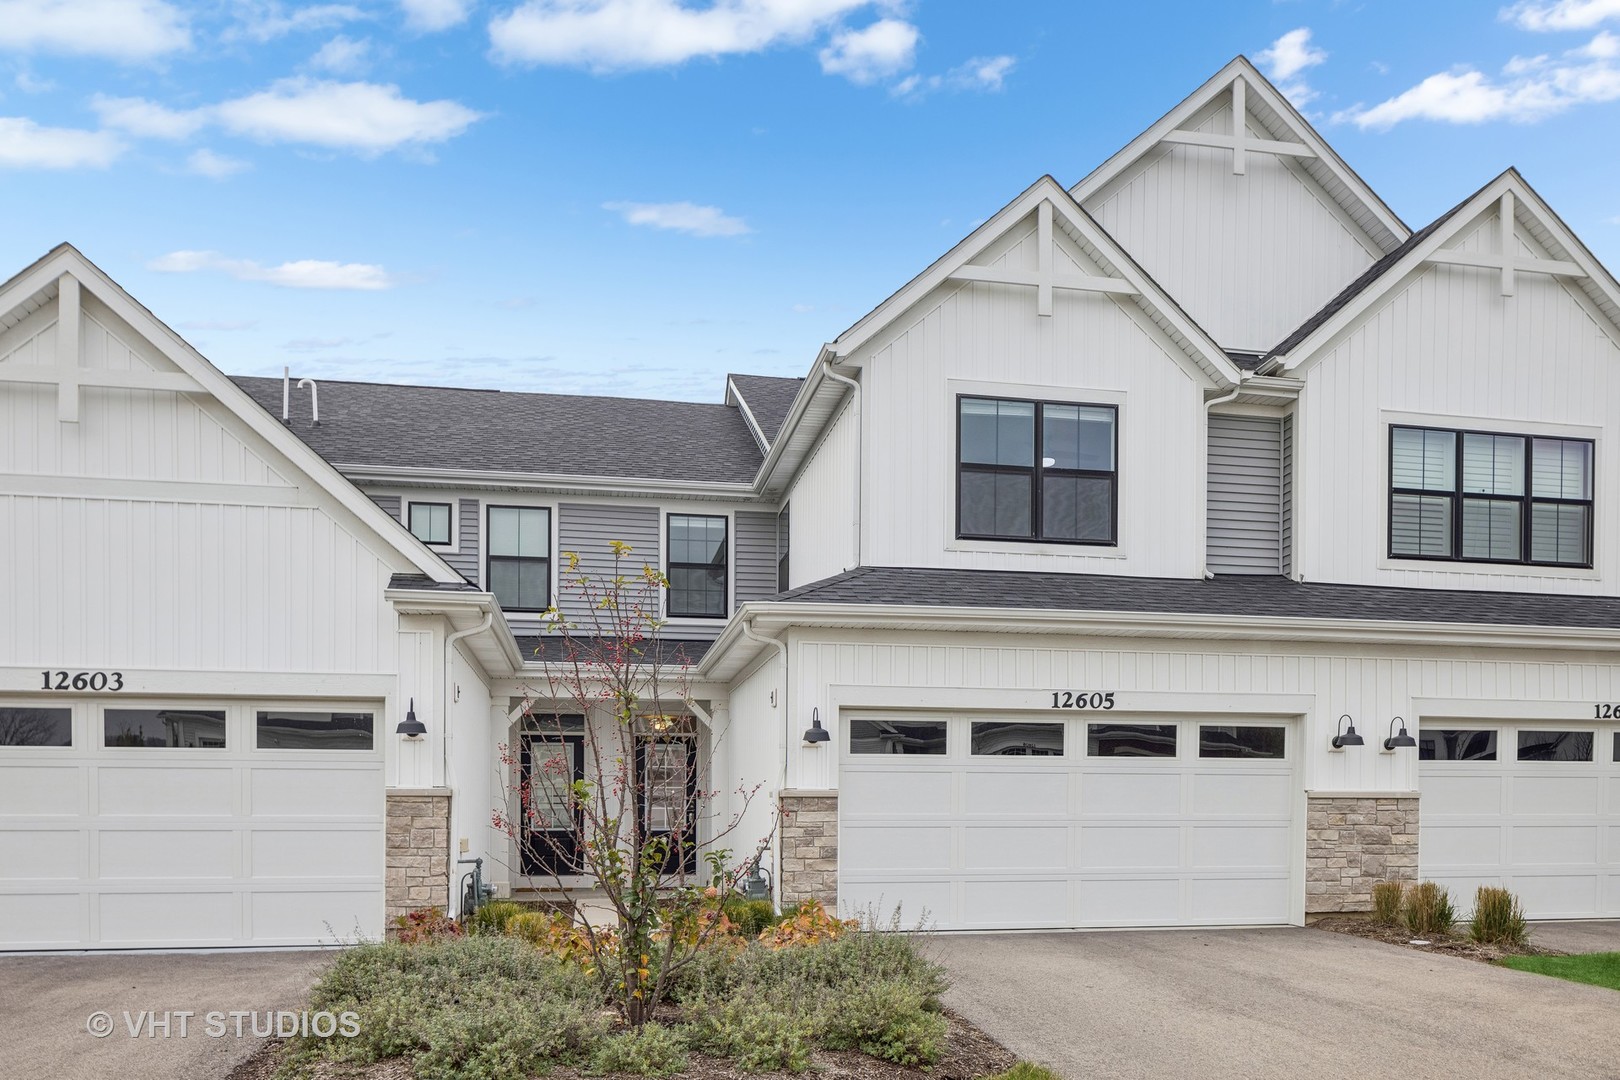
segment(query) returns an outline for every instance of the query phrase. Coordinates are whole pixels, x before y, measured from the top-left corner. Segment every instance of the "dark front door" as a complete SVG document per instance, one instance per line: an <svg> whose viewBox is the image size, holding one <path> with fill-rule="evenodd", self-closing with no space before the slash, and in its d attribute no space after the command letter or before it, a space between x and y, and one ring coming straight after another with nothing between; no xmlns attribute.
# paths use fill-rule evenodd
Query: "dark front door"
<svg viewBox="0 0 1620 1080"><path fill-rule="evenodd" d="M571 798L572 785L583 778L583 736L526 734L523 740L520 763L524 806L520 848L522 874L534 876L577 873L579 868L579 820Z"/></svg>
<svg viewBox="0 0 1620 1080"><path fill-rule="evenodd" d="M638 748L643 827L650 837L666 837L670 843L664 866L664 873L676 873L684 860L686 873L695 873L697 865L696 839L697 759L696 739L690 735L662 735L641 738Z"/></svg>

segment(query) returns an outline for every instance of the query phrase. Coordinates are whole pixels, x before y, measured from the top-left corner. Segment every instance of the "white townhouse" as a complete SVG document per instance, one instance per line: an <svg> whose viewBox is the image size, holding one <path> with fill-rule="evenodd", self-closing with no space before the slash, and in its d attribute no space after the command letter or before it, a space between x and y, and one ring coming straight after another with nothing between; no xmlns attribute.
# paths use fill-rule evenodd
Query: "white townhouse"
<svg viewBox="0 0 1620 1080"><path fill-rule="evenodd" d="M557 602L563 552L599 569L619 539L671 575L665 636L691 663L691 719L646 752L696 763L706 789L765 784L745 832L763 834L783 811L767 861L784 902L817 894L847 910L895 907L949 929L1301 923L1310 913L1366 908L1373 880L1432 877L1469 899L1476 883L1506 884L1536 917L1620 917L1620 287L1516 171L1505 172L1414 233L1246 60L1237 59L1073 188L1045 176L824 348L802 381L733 375L720 405L225 376L73 248L60 246L0 288L0 949L304 944L380 934L390 913L456 900L462 859L483 858L503 892L539 888L554 869L490 824L520 769L576 755L587 718L536 729L522 711L557 655L539 615Z"/></svg>

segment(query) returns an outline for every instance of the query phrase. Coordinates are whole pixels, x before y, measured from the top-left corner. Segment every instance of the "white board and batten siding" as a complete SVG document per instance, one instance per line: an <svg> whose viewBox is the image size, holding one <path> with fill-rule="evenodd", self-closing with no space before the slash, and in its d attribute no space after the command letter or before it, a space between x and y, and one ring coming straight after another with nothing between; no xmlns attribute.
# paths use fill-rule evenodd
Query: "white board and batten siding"
<svg viewBox="0 0 1620 1080"><path fill-rule="evenodd" d="M1201 462L1204 452L1203 386L1173 356L1175 348L1130 299L1064 289L1055 291L1052 317L1037 316L1035 290L996 283L944 285L855 355L863 369L863 416L868 440L862 465L863 531L862 562L866 564L1193 577L1202 572L1205 481L1201 468L1160 469L1154 462ZM957 396L980 395L1117 406L1118 412L1118 543L1117 547L957 540L956 533ZM1033 271L1039 258L1035 228L1010 233L982 260L986 265ZM1062 234L1056 246L1064 273L1097 275L1101 272ZM801 572L808 507L792 506L794 582L815 580ZM847 467L836 489L842 490L854 473Z"/></svg>
<svg viewBox="0 0 1620 1080"><path fill-rule="evenodd" d="M1276 575L1282 572L1283 492L1283 435L1281 418L1212 415L1208 422L1207 569L1217 574L1249 574Z"/></svg>
<svg viewBox="0 0 1620 1080"><path fill-rule="evenodd" d="M1435 264L1409 275L1325 352L1302 368L1306 383L1298 403L1298 501L1296 516L1298 570L1309 580L1410 587L1600 594L1620 594L1620 498L1607 497L1620 470L1620 349L1607 322L1572 282L1534 273L1518 273L1513 297L1500 295L1500 273L1480 268ZM1595 570L1406 561L1388 558L1389 428L1395 422L1526 435L1551 434L1596 439ZM1499 250L1499 229L1494 208L1463 233L1457 248L1491 255ZM1520 229L1521 253L1547 257L1529 247Z"/></svg>
<svg viewBox="0 0 1620 1080"><path fill-rule="evenodd" d="M844 572L855 565L854 502L857 477L870 474L859 460L856 415L853 405L846 403L794 480L783 500L789 511L789 586L794 588Z"/></svg>
<svg viewBox="0 0 1620 1080"><path fill-rule="evenodd" d="M1217 342L1229 349L1261 352L1275 346L1382 255L1378 247L1301 167L1282 155L1248 152L1243 175L1234 174L1231 149L1166 143L1160 146L1085 200L1084 207ZM1190 122L1187 129L1228 136L1233 130L1233 112L1227 100ZM1247 128L1254 139L1275 138L1250 120Z"/></svg>

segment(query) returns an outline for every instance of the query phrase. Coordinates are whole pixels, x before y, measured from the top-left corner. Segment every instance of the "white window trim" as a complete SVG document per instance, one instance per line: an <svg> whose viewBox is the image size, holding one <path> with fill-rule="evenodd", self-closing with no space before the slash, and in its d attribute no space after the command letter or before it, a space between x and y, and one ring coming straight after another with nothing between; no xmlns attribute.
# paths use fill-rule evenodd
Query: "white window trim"
<svg viewBox="0 0 1620 1080"><path fill-rule="evenodd" d="M1413 574L1492 576L1529 579L1545 578L1593 581L1604 580L1604 511L1598 478L1603 468L1604 440L1602 427L1506 418L1380 410L1378 417L1378 452L1381 463L1377 510L1377 569ZM1476 562L1463 560L1409 559L1389 555L1389 507L1392 476L1391 448L1388 433L1390 426L1411 426L1452 429L1472 429L1507 435L1584 439L1593 441L1593 519L1592 546L1593 564L1591 568Z"/></svg>
<svg viewBox="0 0 1620 1080"><path fill-rule="evenodd" d="M1057 386L958 379L948 379L945 384L944 406L948 437L946 486L950 498L942 500L944 517L943 533L946 551L1016 555L1051 555L1074 559L1127 559L1129 555L1128 515L1126 511L1126 460L1127 395L1125 391L1073 386ZM959 449L955 438L958 398L963 395L1021 399L1059 403L1111 405L1116 409L1115 460L1116 512L1114 545L1051 543L1035 541L965 539L957 537L957 477Z"/></svg>
<svg viewBox="0 0 1620 1080"><path fill-rule="evenodd" d="M704 626L722 628L728 623L734 612L736 564L736 523L733 511L713 511L660 508L661 517L660 526L661 569L667 582L669 575L670 561L669 523L672 516L707 517L725 518L727 525L727 571L725 613L721 616L690 616L669 614L670 589L664 589L660 604L661 619L666 625L686 627Z"/></svg>
<svg viewBox="0 0 1620 1080"><path fill-rule="evenodd" d="M408 498L402 500L402 519L407 531L411 531L411 508L415 505L449 505L449 542L444 544L421 541L433 551L448 554L460 554L460 499L454 496L445 496L441 498L427 497L414 499Z"/></svg>

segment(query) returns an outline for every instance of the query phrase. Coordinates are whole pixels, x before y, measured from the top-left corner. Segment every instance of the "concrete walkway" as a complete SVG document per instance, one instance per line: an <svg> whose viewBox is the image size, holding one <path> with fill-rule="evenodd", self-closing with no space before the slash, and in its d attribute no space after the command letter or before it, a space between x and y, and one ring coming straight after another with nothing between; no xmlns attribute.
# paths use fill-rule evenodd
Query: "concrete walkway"
<svg viewBox="0 0 1620 1080"><path fill-rule="evenodd" d="M946 1002L1020 1055L1053 1068L1069 1080L1174 1080L1178 1078L1253 1080L1379 1080L1514 1080L1593 1080L1620 1076L1620 993L1318 930L1285 928L1263 930L938 936L929 946L955 980Z"/></svg>
<svg viewBox="0 0 1620 1080"><path fill-rule="evenodd" d="M1599 952L1620 952L1620 920L1586 920L1559 922L1531 922L1530 941L1539 946L1573 954Z"/></svg>
<svg viewBox="0 0 1620 1080"><path fill-rule="evenodd" d="M220 1080L261 1043L251 1035L251 1019L244 1018L245 1037L236 1037L231 1011L258 1012L261 1030L267 1025L265 1010L303 1009L305 995L334 954L300 951L197 954L152 954L33 956L0 956L0 1075L15 1080ZM92 1013L105 1012L111 1020L111 1033L98 1039L87 1030ZM209 1035L204 1015L213 1009L227 1015L221 1037ZM141 1013L169 1014L168 1033ZM178 1011L194 1011L183 1037ZM141 1034L130 1035L132 1024Z"/></svg>

